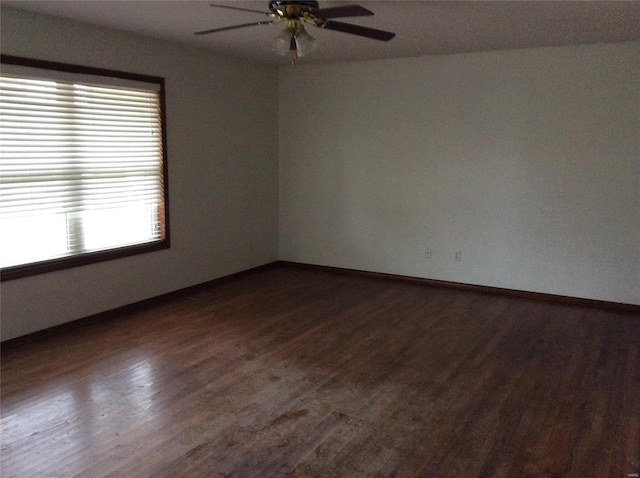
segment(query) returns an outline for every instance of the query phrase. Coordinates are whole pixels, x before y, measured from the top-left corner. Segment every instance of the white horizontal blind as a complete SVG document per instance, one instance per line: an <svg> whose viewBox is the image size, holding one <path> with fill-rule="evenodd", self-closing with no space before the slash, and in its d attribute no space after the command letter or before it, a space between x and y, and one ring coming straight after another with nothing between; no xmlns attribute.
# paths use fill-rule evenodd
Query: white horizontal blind
<svg viewBox="0 0 640 478"><path fill-rule="evenodd" d="M0 266L5 267L162 240L164 236L164 203L160 98L156 88L145 89L54 79L8 75L3 72L0 79Z"/></svg>

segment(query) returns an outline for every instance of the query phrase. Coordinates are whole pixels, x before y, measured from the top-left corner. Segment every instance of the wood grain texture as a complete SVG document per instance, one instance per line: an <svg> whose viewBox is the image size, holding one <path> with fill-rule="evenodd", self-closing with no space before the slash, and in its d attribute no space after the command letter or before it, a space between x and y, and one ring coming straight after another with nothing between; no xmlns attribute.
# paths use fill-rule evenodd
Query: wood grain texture
<svg viewBox="0 0 640 478"><path fill-rule="evenodd" d="M558 304L365 277L341 275L280 265L242 276L190 294L2 350L2 477L195 477L236 476L241 477L342 476L393 477L623 477L640 472L640 319L639 314Z"/></svg>
<svg viewBox="0 0 640 478"><path fill-rule="evenodd" d="M272 264L283 265L321 271L332 272L343 275L350 275L374 278L380 278L437 287L445 287L459 290L511 296L517 298L531 299L573 305L624 311L640 314L640 305L567 296L537 292L457 282L402 275L377 272L363 270L288 261L278 261Z"/></svg>

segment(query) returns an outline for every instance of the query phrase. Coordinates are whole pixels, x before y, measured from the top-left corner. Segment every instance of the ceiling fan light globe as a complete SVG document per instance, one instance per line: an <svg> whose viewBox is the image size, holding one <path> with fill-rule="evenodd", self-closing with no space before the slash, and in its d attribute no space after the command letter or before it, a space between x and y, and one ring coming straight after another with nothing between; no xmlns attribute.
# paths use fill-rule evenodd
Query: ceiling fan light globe
<svg viewBox="0 0 640 478"><path fill-rule="evenodd" d="M292 32L285 28L279 35L274 38L272 45L272 50L276 52L279 55L284 56L288 55L290 51L291 40Z"/></svg>
<svg viewBox="0 0 640 478"><path fill-rule="evenodd" d="M317 40L310 35L304 28L295 36L295 41L298 54L301 57L305 56L316 50L317 46Z"/></svg>

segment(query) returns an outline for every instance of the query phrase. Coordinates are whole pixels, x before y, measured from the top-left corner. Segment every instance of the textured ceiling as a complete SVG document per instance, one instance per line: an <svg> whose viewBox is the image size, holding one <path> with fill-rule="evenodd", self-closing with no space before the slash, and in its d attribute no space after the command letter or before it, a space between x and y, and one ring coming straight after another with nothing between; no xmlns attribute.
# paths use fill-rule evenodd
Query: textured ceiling
<svg viewBox="0 0 640 478"><path fill-rule="evenodd" d="M320 6L325 7L357 3L374 12L375 16L339 20L394 32L398 35L388 43L309 26L308 30L318 41L318 49L299 62L312 63L430 55L572 44L627 41L640 39L640 1L423 1L354 1L347 2L320 1ZM63 1L28 1L2 0L2 6L8 6L192 45L224 54L270 64L285 64L289 61L271 51L271 40L282 30L279 25L258 26L195 37L192 32L268 19L257 13L214 8L204 1ZM211 3L267 11L268 2L264 1L223 1Z"/></svg>

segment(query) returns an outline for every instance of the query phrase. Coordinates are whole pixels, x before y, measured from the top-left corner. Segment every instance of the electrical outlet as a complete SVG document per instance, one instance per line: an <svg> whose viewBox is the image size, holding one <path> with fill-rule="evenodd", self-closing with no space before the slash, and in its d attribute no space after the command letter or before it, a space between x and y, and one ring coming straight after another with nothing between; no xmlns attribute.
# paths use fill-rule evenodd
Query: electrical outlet
<svg viewBox="0 0 640 478"><path fill-rule="evenodd" d="M426 248L424 252L424 258L426 259L430 259L432 255L432 253L431 248Z"/></svg>
<svg viewBox="0 0 640 478"><path fill-rule="evenodd" d="M455 259L457 262L461 262L462 255L462 251L456 251L455 254Z"/></svg>

